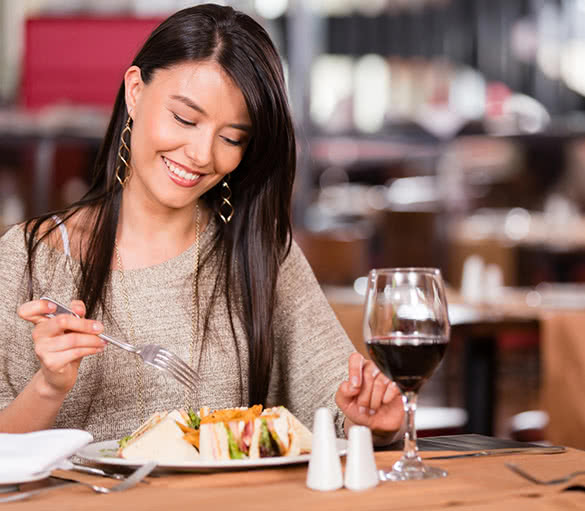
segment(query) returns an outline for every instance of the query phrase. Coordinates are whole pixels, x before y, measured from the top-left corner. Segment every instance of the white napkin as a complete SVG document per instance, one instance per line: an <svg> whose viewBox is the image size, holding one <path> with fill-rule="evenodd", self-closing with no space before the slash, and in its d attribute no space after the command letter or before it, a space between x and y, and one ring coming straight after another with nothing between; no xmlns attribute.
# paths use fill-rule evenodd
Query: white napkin
<svg viewBox="0 0 585 511"><path fill-rule="evenodd" d="M0 434L0 484L10 481L28 480L38 474L47 473L56 468L68 466L67 459L84 446L90 443L93 439L92 435L86 431L71 429L54 429L22 434L14 434L6 433Z"/></svg>

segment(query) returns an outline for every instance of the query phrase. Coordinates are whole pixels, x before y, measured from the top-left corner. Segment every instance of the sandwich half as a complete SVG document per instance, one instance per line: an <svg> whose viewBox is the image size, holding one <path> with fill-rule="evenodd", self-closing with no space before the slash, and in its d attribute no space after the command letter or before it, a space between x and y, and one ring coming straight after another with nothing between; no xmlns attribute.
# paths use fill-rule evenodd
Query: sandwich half
<svg viewBox="0 0 585 511"><path fill-rule="evenodd" d="M119 442L118 456L127 459L153 460L161 463L170 462L194 461L200 458L198 451L193 445L184 439L185 435L179 424L186 426L186 418L178 409L173 411L156 413L134 432L130 436L123 439Z"/></svg>
<svg viewBox="0 0 585 511"><path fill-rule="evenodd" d="M295 445L290 447L290 451L289 455L307 454L311 452L312 444L312 432L292 414L288 409L283 406L281 406L265 409L262 415L275 415L281 417L286 417L293 432L291 438Z"/></svg>
<svg viewBox="0 0 585 511"><path fill-rule="evenodd" d="M296 456L304 452L310 452L311 444L311 434L285 407L276 407L262 411L262 407L257 405L249 409L242 409L220 410L206 415L202 413L201 419L199 444L201 459L207 461L237 459L254 459L277 456Z"/></svg>

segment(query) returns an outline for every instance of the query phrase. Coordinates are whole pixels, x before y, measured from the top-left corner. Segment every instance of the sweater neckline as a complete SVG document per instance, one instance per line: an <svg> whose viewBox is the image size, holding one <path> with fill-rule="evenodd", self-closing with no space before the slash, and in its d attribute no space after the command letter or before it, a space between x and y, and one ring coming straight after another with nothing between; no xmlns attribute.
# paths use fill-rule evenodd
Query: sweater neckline
<svg viewBox="0 0 585 511"><path fill-rule="evenodd" d="M145 274L163 272L168 272L170 268L180 268L185 267L188 271L192 271L192 265L187 263L193 259L197 240L196 240L182 252L164 261L150 266L131 269L124 269L124 274L139 276ZM201 253L205 253L211 243L218 226L215 218L211 216L206 226L200 234L200 249ZM45 242L41 242L40 246L46 250L62 259L66 259L71 264L76 267L79 267L79 260L65 254L63 250L52 246ZM112 269L112 274L118 274L120 270L116 269Z"/></svg>

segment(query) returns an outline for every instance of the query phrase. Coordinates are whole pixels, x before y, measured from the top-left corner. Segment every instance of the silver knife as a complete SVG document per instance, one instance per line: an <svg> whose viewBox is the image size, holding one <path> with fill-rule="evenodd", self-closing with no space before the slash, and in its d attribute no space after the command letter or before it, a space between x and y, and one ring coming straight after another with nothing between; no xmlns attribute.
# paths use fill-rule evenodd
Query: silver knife
<svg viewBox="0 0 585 511"><path fill-rule="evenodd" d="M89 474L112 478L114 479L121 480L125 479L125 476L121 474L107 472L101 469L73 463L70 469L80 472Z"/></svg>
<svg viewBox="0 0 585 511"><path fill-rule="evenodd" d="M89 466L72 463L70 470L72 470L84 473L106 477L118 480L122 480L126 479L126 476L122 474L112 472L108 472L98 468ZM148 484L149 481L143 480L144 484Z"/></svg>
<svg viewBox="0 0 585 511"><path fill-rule="evenodd" d="M518 454L555 454L565 452L566 448L562 446L544 446L542 447L508 448L490 449L465 453L464 454L446 455L424 457L425 460L441 460L472 457L491 456L500 456Z"/></svg>

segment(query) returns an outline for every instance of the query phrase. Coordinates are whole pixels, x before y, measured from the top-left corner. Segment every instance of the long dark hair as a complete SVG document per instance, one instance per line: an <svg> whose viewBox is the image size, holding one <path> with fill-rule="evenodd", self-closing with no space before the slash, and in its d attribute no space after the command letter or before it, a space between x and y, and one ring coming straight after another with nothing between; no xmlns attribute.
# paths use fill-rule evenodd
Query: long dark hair
<svg viewBox="0 0 585 511"><path fill-rule="evenodd" d="M219 64L241 90L245 99L253 131L243 159L229 179L236 211L230 223L219 222L213 253L219 254L220 270L215 284L212 303L223 292L227 300L231 327L234 334L233 287L242 295L238 297L249 350L248 404L266 402L273 360L273 310L279 266L290 250L291 240L290 204L296 164L295 138L280 59L266 31L250 17L229 7L206 4L179 11L167 19L153 31L132 63L140 68L142 80L148 84L157 70L187 61L213 60ZM118 92L109 125L95 163L93 179L89 190L82 199L56 214L64 221L82 209L92 212L92 228L85 245L80 244L77 256L81 266L77 284L80 299L85 302L88 318L99 310L106 311L106 298L111 275L111 264L123 190L115 178L120 137L127 118L124 81ZM54 213L48 213L26 222L25 235L27 239L29 295L33 299L33 271L35 254L40 242L58 227L50 220ZM218 211L221 203L220 186L215 186L202 197L211 211ZM209 311L203 328L208 327Z"/></svg>

